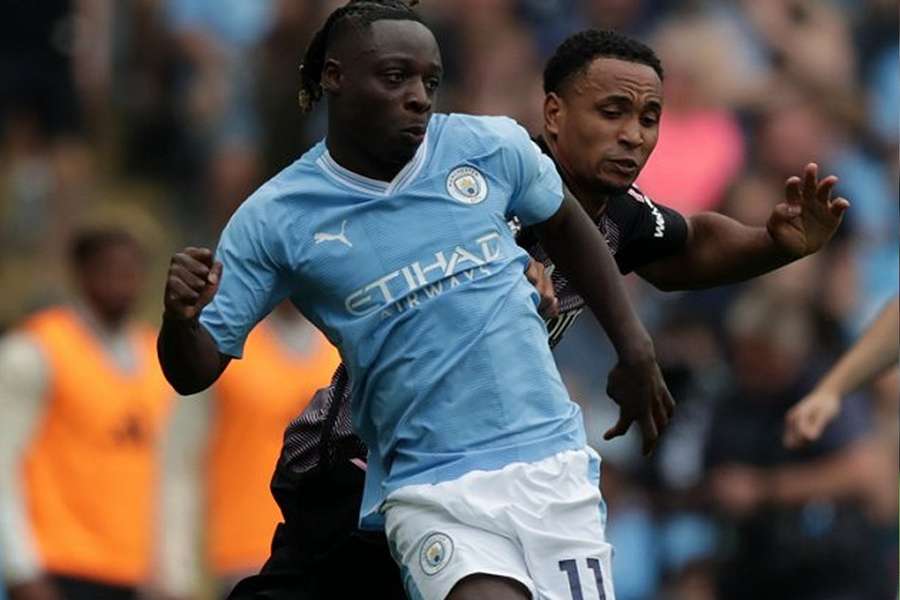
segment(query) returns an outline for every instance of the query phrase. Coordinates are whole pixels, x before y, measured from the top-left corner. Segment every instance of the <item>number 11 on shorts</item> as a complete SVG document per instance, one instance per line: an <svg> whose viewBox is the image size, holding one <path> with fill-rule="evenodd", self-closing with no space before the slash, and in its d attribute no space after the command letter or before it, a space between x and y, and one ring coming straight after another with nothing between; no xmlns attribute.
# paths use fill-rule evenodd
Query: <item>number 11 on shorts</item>
<svg viewBox="0 0 900 600"><path fill-rule="evenodd" d="M558 563L560 571L565 572L568 578L572 600L585 600L579 575L577 561L573 559L562 560ZM598 559L594 558L586 558L587 567L593 572L599 594L599 600L606 600L600 563Z"/></svg>

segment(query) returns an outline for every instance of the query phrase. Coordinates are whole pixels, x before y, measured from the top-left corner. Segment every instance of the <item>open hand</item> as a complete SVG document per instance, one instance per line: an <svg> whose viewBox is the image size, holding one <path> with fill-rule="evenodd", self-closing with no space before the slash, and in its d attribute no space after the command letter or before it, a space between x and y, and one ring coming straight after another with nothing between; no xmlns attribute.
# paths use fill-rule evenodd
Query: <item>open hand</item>
<svg viewBox="0 0 900 600"><path fill-rule="evenodd" d="M625 434L633 422L638 422L643 437L642 452L648 456L656 446L659 436L663 433L674 413L675 403L664 381L658 365L653 357L633 363L621 362L610 372L607 389L607 395L620 406L620 415L616 424L604 434L604 439L608 440Z"/></svg>
<svg viewBox="0 0 900 600"><path fill-rule="evenodd" d="M844 214L850 203L842 197L832 198L832 191L838 180L836 176L830 175L820 180L818 176L818 165L810 163L805 166L802 178L795 176L785 180L785 202L776 205L767 223L767 228L771 237L785 253L794 258L800 258L816 252L831 239L841 222Z"/></svg>

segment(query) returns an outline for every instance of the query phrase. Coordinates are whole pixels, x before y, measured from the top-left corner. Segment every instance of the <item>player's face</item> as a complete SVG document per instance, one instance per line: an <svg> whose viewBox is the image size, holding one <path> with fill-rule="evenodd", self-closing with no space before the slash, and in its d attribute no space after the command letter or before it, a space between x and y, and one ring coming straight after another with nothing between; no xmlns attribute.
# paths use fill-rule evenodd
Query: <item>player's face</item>
<svg viewBox="0 0 900 600"><path fill-rule="evenodd" d="M87 301L108 324L117 325L127 318L134 308L139 298L144 274L143 260L138 250L130 244L114 244L100 251L93 257L88 260L78 273L80 285Z"/></svg>
<svg viewBox="0 0 900 600"><path fill-rule="evenodd" d="M549 94L545 102L545 129L557 139L558 158L570 176L576 178L579 185L598 187L604 191L624 190L634 182L657 143L662 106L662 87L660 79L650 66L617 59L598 58L591 63L586 72L567 84L560 95Z"/></svg>
<svg viewBox="0 0 900 600"><path fill-rule="evenodd" d="M420 23L412 21L382 20L372 24L357 46L356 56L346 68L346 75L343 79L341 93L354 108L346 116L355 134L355 141L363 148L393 163L406 164L422 142L433 110L433 104L442 76L442 62L437 42L429 29Z"/></svg>

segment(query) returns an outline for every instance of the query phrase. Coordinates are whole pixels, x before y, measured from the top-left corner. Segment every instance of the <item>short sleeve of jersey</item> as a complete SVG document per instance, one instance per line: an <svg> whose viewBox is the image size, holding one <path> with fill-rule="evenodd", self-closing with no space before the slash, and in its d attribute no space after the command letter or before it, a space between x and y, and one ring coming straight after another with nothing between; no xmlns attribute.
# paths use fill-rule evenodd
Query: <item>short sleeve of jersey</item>
<svg viewBox="0 0 900 600"><path fill-rule="evenodd" d="M513 180L514 188L507 217L515 216L526 226L546 221L559 210L563 197L561 180L551 159L545 155L531 139L526 131L513 120L506 118L496 118L498 132L503 137L504 147L504 158L507 170Z"/></svg>
<svg viewBox="0 0 900 600"><path fill-rule="evenodd" d="M608 205L608 217L618 228L620 237L615 258L621 273L626 274L654 261L673 255L682 250L687 240L687 222L681 214L672 209L654 202L633 186L628 192L618 195Z"/></svg>
<svg viewBox="0 0 900 600"><path fill-rule="evenodd" d="M276 225L265 218L265 206L251 198L246 201L235 213L222 233L216 252L215 259L223 264L220 286L212 302L203 309L199 322L208 330L221 353L237 358L241 358L245 341L252 328L290 293L284 273L284 254Z"/></svg>

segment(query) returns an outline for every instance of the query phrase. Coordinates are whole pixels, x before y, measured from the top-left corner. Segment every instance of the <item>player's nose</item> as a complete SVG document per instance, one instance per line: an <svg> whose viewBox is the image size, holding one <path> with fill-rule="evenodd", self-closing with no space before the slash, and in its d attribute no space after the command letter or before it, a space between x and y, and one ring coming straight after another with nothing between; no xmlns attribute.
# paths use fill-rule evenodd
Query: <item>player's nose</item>
<svg viewBox="0 0 900 600"><path fill-rule="evenodd" d="M430 111L432 102L424 81L419 79L414 81L410 86L405 99L405 104L408 109L418 113L424 113Z"/></svg>
<svg viewBox="0 0 900 600"><path fill-rule="evenodd" d="M619 131L618 138L619 142L626 147L633 148L640 147L643 143L643 132L640 124L637 119L626 119L623 123Z"/></svg>

